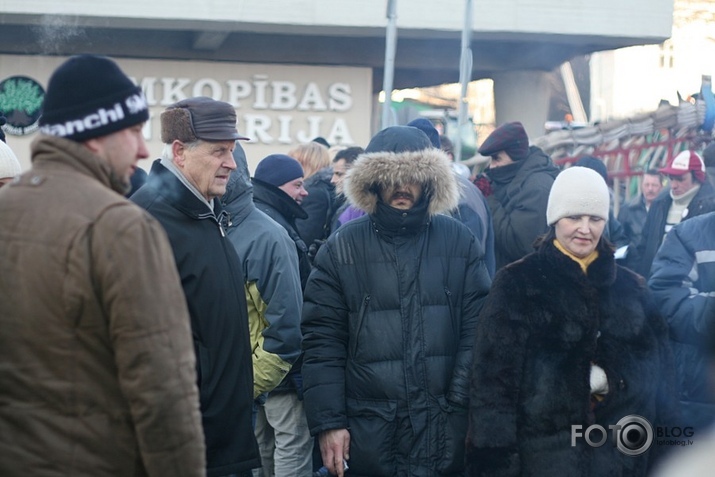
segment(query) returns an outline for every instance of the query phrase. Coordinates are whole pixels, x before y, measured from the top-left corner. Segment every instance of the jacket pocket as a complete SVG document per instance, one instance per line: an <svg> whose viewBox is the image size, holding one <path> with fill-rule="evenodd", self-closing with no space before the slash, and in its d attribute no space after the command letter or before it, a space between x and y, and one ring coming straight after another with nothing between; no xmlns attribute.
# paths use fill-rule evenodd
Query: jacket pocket
<svg viewBox="0 0 715 477"><path fill-rule="evenodd" d="M352 473L359 475L382 476L394 476L396 471L395 452L396 417L397 405L395 401L381 401L346 398L348 420L351 437L349 465Z"/></svg>
<svg viewBox="0 0 715 477"><path fill-rule="evenodd" d="M353 358L356 356L358 348L359 337L362 330L364 320L371 297L369 294L364 297L359 310L353 338L350 344L350 354Z"/></svg>
<svg viewBox="0 0 715 477"><path fill-rule="evenodd" d="M436 398L437 405L433 407L433 417L432 421L433 429L432 435L437 436L436 448L438 453L434 456L437 469L441 474L450 474L460 472L464 469L465 453L465 442L468 424L467 409L451 405L443 395Z"/></svg>
<svg viewBox="0 0 715 477"><path fill-rule="evenodd" d="M207 388L209 383L210 369L210 357L208 348L195 339L194 341L196 357L197 377L197 384L199 388L200 403L202 411L204 410L204 404L208 395Z"/></svg>

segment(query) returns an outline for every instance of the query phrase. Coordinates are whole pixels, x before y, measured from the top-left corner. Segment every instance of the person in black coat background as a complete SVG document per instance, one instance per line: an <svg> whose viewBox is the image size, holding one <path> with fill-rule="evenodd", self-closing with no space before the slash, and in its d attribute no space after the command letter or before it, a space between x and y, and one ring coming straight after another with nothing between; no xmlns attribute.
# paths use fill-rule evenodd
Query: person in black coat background
<svg viewBox="0 0 715 477"><path fill-rule="evenodd" d="M477 325L471 388L467 450L468 476L496 476L645 477L658 447L629 441L619 434L617 445L589 446L583 438L575 435L572 426L581 426L582 432L595 423L606 429L611 440L609 425L635 425L621 419L635 414L645 418L654 426L678 424L673 359L669 348L667 326L655 306L642 277L614 263L613 248L602 236L609 210L609 194L604 180L593 170L573 166L557 176L550 193L546 215L550 229L537 246L537 251L498 271ZM591 438L598 440L601 436L595 431ZM641 453L636 458L624 452Z"/></svg>
<svg viewBox="0 0 715 477"><path fill-rule="evenodd" d="M492 132L478 149L480 154L492 157L488 170L474 181L486 198L490 209L493 224L496 270L532 252L534 239L548 230L544 217L550 188L559 171L547 154L538 147L529 146L529 139L522 124L518 122L511 122L503 125Z"/></svg>

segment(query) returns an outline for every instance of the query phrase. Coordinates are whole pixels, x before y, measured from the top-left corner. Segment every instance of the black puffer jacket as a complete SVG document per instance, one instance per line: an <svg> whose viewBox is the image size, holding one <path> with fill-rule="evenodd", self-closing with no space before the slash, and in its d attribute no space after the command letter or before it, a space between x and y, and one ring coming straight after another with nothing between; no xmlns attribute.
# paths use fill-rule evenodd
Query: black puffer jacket
<svg viewBox="0 0 715 477"><path fill-rule="evenodd" d="M190 191L175 175L157 160L153 164L147 183L132 196L131 200L148 211L161 223L169 237L189 309L197 363L202 418L206 442L208 477L221 476L260 467L258 448L252 429L253 378L244 283L241 263L221 224L226 215L217 199L213 211Z"/></svg>
<svg viewBox="0 0 715 477"><path fill-rule="evenodd" d="M450 217L436 214L452 209L458 200L455 182L448 160L441 151L434 149L416 152L365 154L348 173L346 187L349 200L370 214L341 226L318 252L306 291L303 310L305 407L312 435L325 430L348 428L351 435L349 466L351 476L410 476L463 475L464 444L472 342L478 313L490 283L481 250L469 229ZM390 208L377 199L375 184L419 182L430 194L407 212Z"/></svg>
<svg viewBox="0 0 715 477"><path fill-rule="evenodd" d="M559 170L545 153L537 147L531 146L528 157L509 165L487 170L487 174L490 179L493 193L487 199L491 210L495 236L496 269L498 270L510 262L517 260L532 252L534 239L548 230L546 219L546 210L550 189Z"/></svg>
<svg viewBox="0 0 715 477"><path fill-rule="evenodd" d="M632 413L644 417L654 426L679 424L675 399L674 367L668 341L667 325L658 312L642 277L614 263L613 254L603 247L585 275L579 265L547 241L536 252L498 271L477 326L469 418L468 475L484 477L554 477L644 477L654 454L665 448L654 443L644 454L634 457L620 452L608 431L608 442L600 447L591 447L581 437L572 445L572 425L580 425L583 432L594 423L607 429ZM601 402L591 398L590 376L592 363L601 367L607 376L609 391ZM601 436L597 431L590 437L597 442Z"/></svg>

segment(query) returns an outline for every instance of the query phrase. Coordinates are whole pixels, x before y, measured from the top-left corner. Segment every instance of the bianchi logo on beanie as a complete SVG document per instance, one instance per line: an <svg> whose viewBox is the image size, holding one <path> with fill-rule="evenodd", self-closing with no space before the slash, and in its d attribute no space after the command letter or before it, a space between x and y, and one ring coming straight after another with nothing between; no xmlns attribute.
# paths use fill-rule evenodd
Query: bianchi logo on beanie
<svg viewBox="0 0 715 477"><path fill-rule="evenodd" d="M146 99L143 93L137 93L129 96L122 102L118 101L108 108L100 107L84 116L68 120L62 123L46 124L40 128L43 133L56 136L73 138L78 137L95 137L117 131L145 121L148 116L148 107ZM100 134L92 134L93 131Z"/></svg>
<svg viewBox="0 0 715 477"><path fill-rule="evenodd" d="M54 71L49 81L39 122L40 128L43 133L81 142L89 139L108 135L145 122L149 117L147 102L141 89L110 58L94 55L78 55L69 58Z"/></svg>
<svg viewBox="0 0 715 477"><path fill-rule="evenodd" d="M126 99L125 103L130 114L138 114L144 111L148 108L146 100L144 94L135 94Z"/></svg>

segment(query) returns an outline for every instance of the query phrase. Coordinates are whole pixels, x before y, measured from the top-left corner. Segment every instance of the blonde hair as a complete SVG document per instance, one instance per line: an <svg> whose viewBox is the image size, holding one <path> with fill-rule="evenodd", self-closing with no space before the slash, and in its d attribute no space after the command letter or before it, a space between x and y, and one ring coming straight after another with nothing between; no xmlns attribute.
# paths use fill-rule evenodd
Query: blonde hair
<svg viewBox="0 0 715 477"><path fill-rule="evenodd" d="M302 166L304 173L304 179L308 178L317 172L317 171L330 165L330 155L328 149L322 145L315 142L302 144L290 150L287 154L297 160Z"/></svg>

